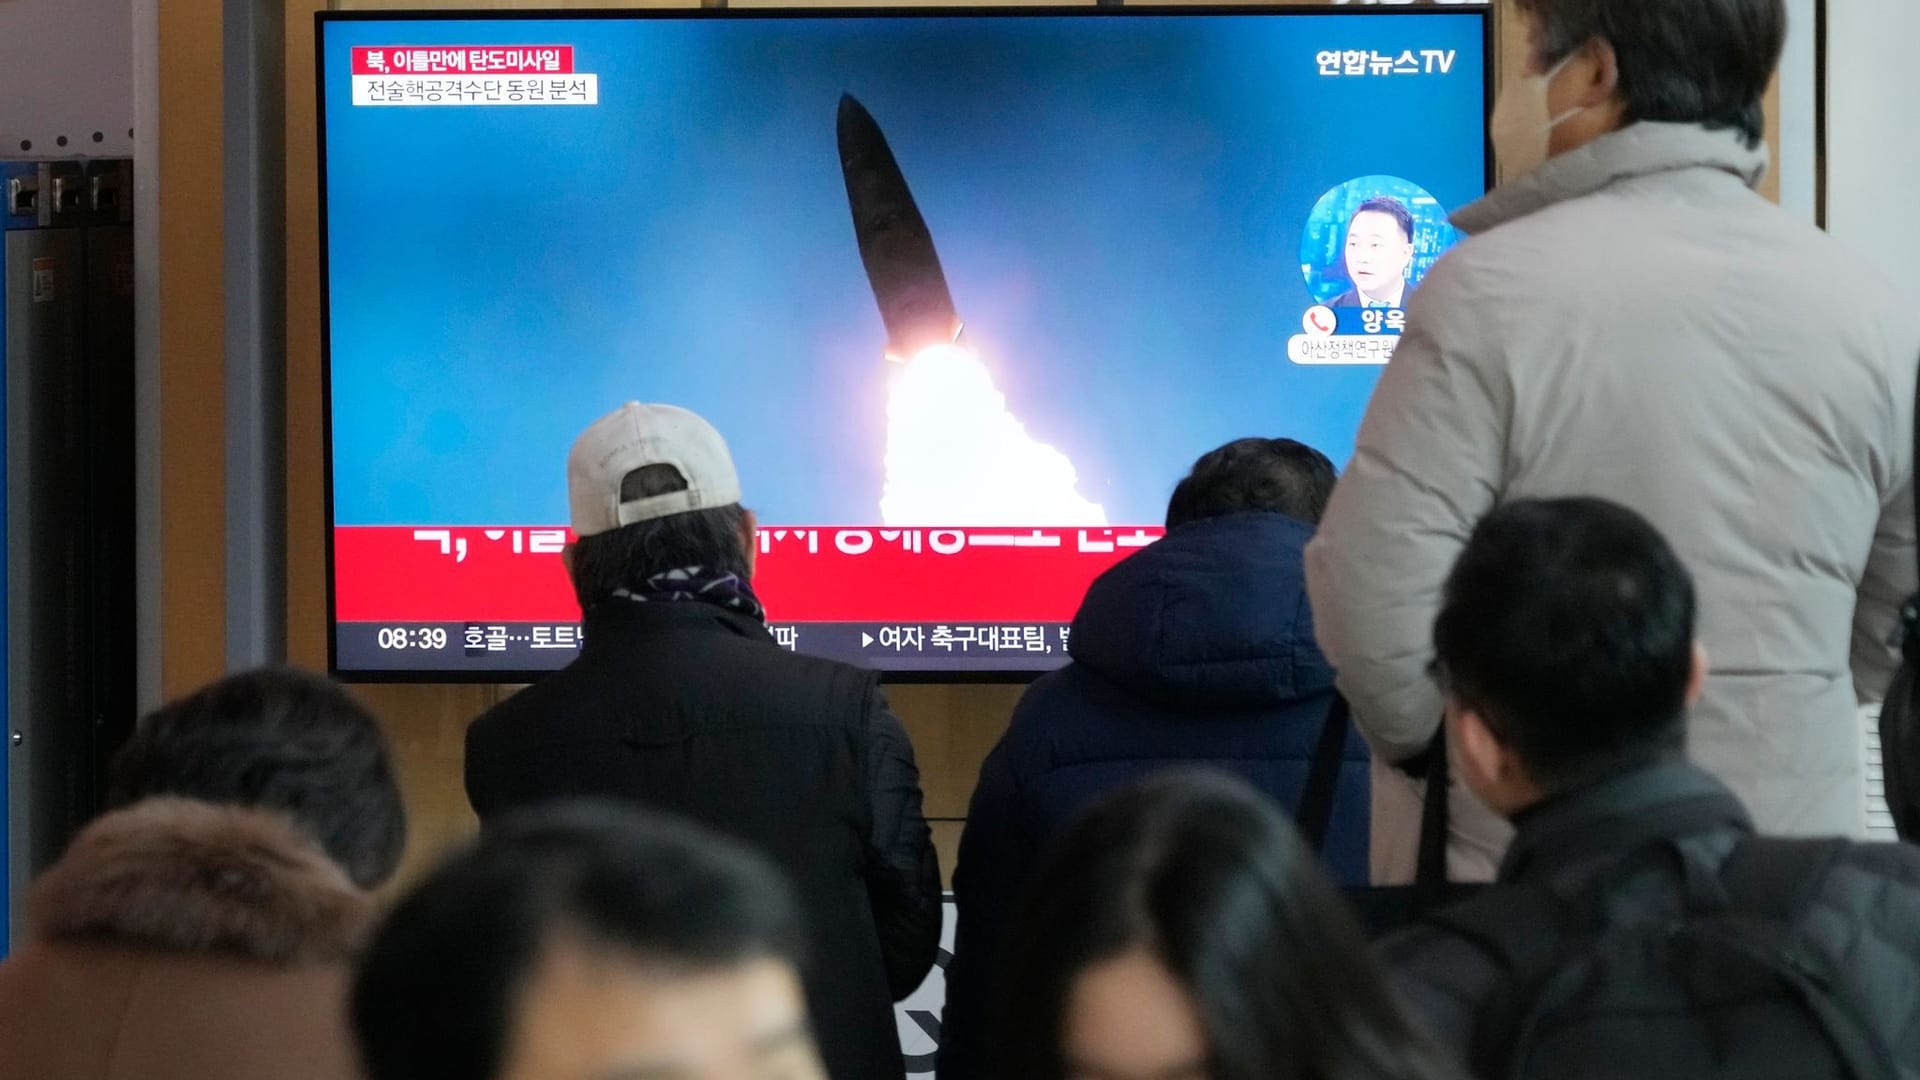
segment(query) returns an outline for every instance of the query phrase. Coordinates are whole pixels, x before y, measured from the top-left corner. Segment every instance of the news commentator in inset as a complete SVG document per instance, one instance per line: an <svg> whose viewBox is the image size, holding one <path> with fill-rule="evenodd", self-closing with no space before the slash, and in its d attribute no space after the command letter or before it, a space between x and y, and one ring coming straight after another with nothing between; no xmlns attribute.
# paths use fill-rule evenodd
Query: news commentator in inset
<svg viewBox="0 0 1920 1080"><path fill-rule="evenodd" d="M1416 222L1411 211L1402 201L1391 196L1376 196L1361 204L1349 220L1344 247L1344 266L1352 287L1333 301L1332 307L1403 309L1413 290L1408 279L1415 255Z"/></svg>

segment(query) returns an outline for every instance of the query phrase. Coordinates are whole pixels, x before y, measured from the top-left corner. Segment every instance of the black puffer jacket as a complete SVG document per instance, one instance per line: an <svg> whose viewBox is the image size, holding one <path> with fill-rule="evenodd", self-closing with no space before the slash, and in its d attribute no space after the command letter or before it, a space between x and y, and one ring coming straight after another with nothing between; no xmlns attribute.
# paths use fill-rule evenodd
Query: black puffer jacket
<svg viewBox="0 0 1920 1080"><path fill-rule="evenodd" d="M561 797L612 797L694 819L752 842L775 859L794 881L809 921L814 946L807 981L809 1003L827 1066L835 1080L899 1080L904 1070L891 1005L916 987L934 963L941 925L940 882L911 745L869 672L793 654L777 646L759 621L703 603L602 604L586 618L584 650L572 666L507 700L474 722L467 735L466 788L481 819L514 807Z"/></svg>
<svg viewBox="0 0 1920 1080"><path fill-rule="evenodd" d="M1476 942L1443 924L1464 921L1472 907L1503 904L1502 886L1541 887L1566 895L1654 845L1721 832L1730 838L1752 836L1752 821L1736 797L1716 779L1682 760L1669 760L1632 770L1524 813L1494 889L1431 922L1408 929L1380 946L1401 990L1442 1036L1466 1057L1482 1013L1509 973ZM1821 965L1846 974L1833 991L1845 998L1891 1050L1903 1080L1920 1080L1920 847L1860 843L1842 850L1823 878L1804 926L1811 946L1825 955ZM1637 889L1680 889L1680 883L1654 876L1633 877ZM1644 904L1647 896L1605 894L1612 905Z"/></svg>

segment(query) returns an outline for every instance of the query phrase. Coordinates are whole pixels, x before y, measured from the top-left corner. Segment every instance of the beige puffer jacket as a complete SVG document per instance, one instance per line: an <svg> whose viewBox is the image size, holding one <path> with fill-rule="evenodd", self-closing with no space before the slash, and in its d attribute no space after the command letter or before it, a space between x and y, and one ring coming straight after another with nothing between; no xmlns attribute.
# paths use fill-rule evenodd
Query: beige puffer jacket
<svg viewBox="0 0 1920 1080"><path fill-rule="evenodd" d="M1442 583L1477 519L1504 499L1597 495L1634 507L1661 528L1696 577L1701 634L1714 671L1690 725L1690 755L1738 793L1765 833L1862 833L1864 754L1856 704L1882 694L1896 657L1888 642L1901 600L1914 588L1912 417L1920 339L1914 298L1899 296L1830 238L1753 193L1767 156L1732 132L1641 122L1566 154L1455 215L1470 238L1438 263L1410 303L1407 332L1379 386L1306 567L1319 639L1376 753L1395 761L1417 752L1437 729L1442 701L1424 673ZM1413 795L1405 779L1382 770L1375 802L1376 877L1393 881L1410 869ZM1461 876L1488 877L1507 838L1505 827L1456 793L1453 866Z"/></svg>

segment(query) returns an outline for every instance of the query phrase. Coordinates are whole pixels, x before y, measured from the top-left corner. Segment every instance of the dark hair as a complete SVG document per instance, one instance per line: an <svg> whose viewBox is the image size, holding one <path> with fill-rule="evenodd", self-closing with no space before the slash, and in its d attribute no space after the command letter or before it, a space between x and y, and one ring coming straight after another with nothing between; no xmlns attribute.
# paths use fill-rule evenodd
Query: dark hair
<svg viewBox="0 0 1920 1080"><path fill-rule="evenodd" d="M1349 230L1360 215L1367 213L1378 213L1388 215L1394 219L1410 244L1415 236L1416 229L1414 217L1406 205L1398 199L1390 196L1377 196L1367 200L1360 205L1349 218Z"/></svg>
<svg viewBox="0 0 1920 1080"><path fill-rule="evenodd" d="M1246 438L1231 442L1202 456L1174 490L1167 513L1167 528L1173 529L1188 522L1230 514L1257 511L1280 513L1316 526L1324 514L1337 478L1332 462L1317 450L1291 439Z"/></svg>
<svg viewBox="0 0 1920 1080"><path fill-rule="evenodd" d="M751 576L744 536L745 509L736 503L724 506L681 513L624 526L575 541L572 556L572 577L578 601L587 610L617 591L640 588L648 578L671 571L699 566L720 573L730 573L745 581ZM675 466L655 464L633 470L623 478L620 495L622 502L685 490L688 482Z"/></svg>
<svg viewBox="0 0 1920 1080"><path fill-rule="evenodd" d="M1682 748L1685 700L1692 669L1696 598L1688 572L1655 528L1631 510L1596 498L1509 502L1482 519L1450 575L1434 631L1437 671L1450 695L1481 714L1496 737L1518 755L1535 781L1550 791L1572 788L1631 762Z"/></svg>
<svg viewBox="0 0 1920 1080"><path fill-rule="evenodd" d="M1764 138L1763 99L1783 52L1787 29L1785 0L1515 0L1517 8L1539 20L1541 61L1552 65L1596 38L1610 43L1617 57L1620 93L1628 122L1657 121L1701 124L1710 128L1737 130L1756 148Z"/></svg>
<svg viewBox="0 0 1920 1080"><path fill-rule="evenodd" d="M369 1080L481 1080L497 1075L506 1056L518 991L544 950L556 940L573 940L600 954L609 951L674 974L709 972L765 957L800 964L803 942L800 918L785 881L765 859L735 842L688 823L605 803L577 802L514 812L488 824L475 845L446 862L400 903L372 941L355 977L350 1013Z"/></svg>
<svg viewBox="0 0 1920 1080"><path fill-rule="evenodd" d="M217 804L253 807L284 813L311 835L359 886L372 887L389 878L399 860L407 832L403 804L378 720L334 682L321 676L290 668L262 668L225 677L146 716L110 762L107 806L116 809L153 796L179 796Z"/></svg>
<svg viewBox="0 0 1920 1080"><path fill-rule="evenodd" d="M1293 828L1270 801L1229 777L1178 771L1138 783L1099 805L1062 834L1029 892L1010 941L997 1021L998 1076L1031 1080L1058 1080L1066 1074L1062 1043L1065 1010L1077 979L1087 968L1140 947L1151 951L1193 1000L1205 1031L1212 1080L1429 1080L1456 1075L1437 1046L1405 1013L1346 903Z"/></svg>

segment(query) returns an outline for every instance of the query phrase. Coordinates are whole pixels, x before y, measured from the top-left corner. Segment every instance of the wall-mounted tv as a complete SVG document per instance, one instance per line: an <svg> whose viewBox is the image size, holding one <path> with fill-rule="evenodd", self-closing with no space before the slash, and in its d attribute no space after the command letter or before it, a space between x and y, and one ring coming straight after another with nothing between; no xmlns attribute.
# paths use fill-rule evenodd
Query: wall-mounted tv
<svg viewBox="0 0 1920 1080"><path fill-rule="evenodd" d="M729 441L761 528L755 583L781 645L918 677L1004 676L1063 664L1074 610L1093 577L1158 537L1171 488L1198 455L1237 436L1294 436L1345 462L1368 396L1404 325L1402 305L1455 235L1445 213L1485 191L1490 16L1485 9L1241 8L323 14L319 18L332 663L345 678L514 681L565 665L583 643L579 613L560 554L568 539L564 459L579 431L629 400L683 405L711 419Z"/></svg>

